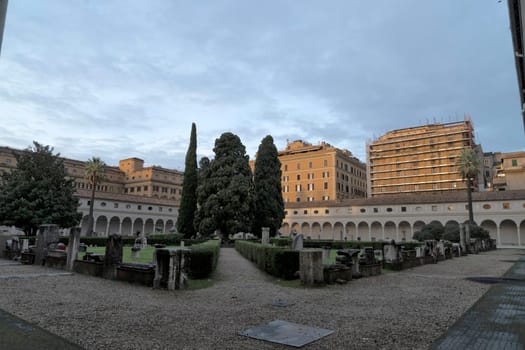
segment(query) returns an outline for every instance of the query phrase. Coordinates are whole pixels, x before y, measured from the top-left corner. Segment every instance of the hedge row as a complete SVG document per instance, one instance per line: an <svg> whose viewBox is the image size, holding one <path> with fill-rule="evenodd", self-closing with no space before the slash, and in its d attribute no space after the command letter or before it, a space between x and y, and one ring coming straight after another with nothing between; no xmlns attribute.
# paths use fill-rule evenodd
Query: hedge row
<svg viewBox="0 0 525 350"><path fill-rule="evenodd" d="M367 247L372 247L376 250L381 250L384 244L388 244L391 242L369 241L343 241L325 240L321 240L305 239L303 242L303 248L319 248L342 249L361 249ZM292 243L291 237L276 237L271 239L271 243L272 243L279 247L290 247ZM420 242L402 242L402 244L406 250L412 249L423 244ZM401 243L400 241L395 243Z"/></svg>
<svg viewBox="0 0 525 350"><path fill-rule="evenodd" d="M149 245L159 244L163 244L169 246L175 246L180 245L180 241L184 241L185 245L188 246L205 242L208 240L206 239L181 239L184 237L180 234L156 234L154 235L147 235L147 241ZM80 242L85 244L89 246L105 246L107 241L107 237L81 237ZM136 236L122 236L122 241L125 246L133 245L135 242ZM29 239L29 244L34 245L36 240L36 236L20 236L20 238L25 239ZM63 243L68 245L69 241L69 237L59 237L59 242Z"/></svg>
<svg viewBox="0 0 525 350"><path fill-rule="evenodd" d="M220 248L220 240L209 240L202 243L192 245L189 260L189 269L188 273L190 278L204 278L209 276L216 268L218 260Z"/></svg>
<svg viewBox="0 0 525 350"><path fill-rule="evenodd" d="M237 240L235 243L235 249L243 256L257 265L259 269L263 270L272 275L280 278L289 279L297 278L296 273L299 269L299 251L296 251L288 249L246 241Z"/></svg>

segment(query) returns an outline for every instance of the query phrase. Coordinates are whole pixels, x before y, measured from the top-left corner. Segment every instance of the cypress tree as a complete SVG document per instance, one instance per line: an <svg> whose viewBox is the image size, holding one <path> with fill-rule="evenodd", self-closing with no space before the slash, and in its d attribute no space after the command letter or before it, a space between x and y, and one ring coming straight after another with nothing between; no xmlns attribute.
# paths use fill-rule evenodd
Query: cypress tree
<svg viewBox="0 0 525 350"><path fill-rule="evenodd" d="M200 205L197 225L200 233L205 234L212 234L216 229L226 237L230 234L238 232L249 232L252 226L254 205L254 194L252 174L249 164L249 160L244 146L237 135L228 132L223 134L216 140L214 149L215 157L202 173L203 183L199 183L198 195L199 201L203 203Z"/></svg>
<svg viewBox="0 0 525 350"><path fill-rule="evenodd" d="M186 239L195 235L194 222L195 214L197 207L197 194L196 194L198 182L196 150L197 149L196 132L196 128L195 123L192 123L190 142L185 160L185 168L183 180L183 184L181 202L179 210L179 214L176 225L178 232L182 233Z"/></svg>
<svg viewBox="0 0 525 350"><path fill-rule="evenodd" d="M256 235L261 237L261 227L270 227L270 236L274 236L281 226L284 218L284 204L282 196L281 177L281 163L278 157L278 153L272 137L268 134L262 141L258 149L254 170L255 202L255 208L254 223L251 231Z"/></svg>

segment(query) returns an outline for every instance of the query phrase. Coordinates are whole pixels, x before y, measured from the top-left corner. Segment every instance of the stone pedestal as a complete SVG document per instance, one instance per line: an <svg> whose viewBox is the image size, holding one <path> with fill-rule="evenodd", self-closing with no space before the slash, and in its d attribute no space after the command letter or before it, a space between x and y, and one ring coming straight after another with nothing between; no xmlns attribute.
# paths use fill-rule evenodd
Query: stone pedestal
<svg viewBox="0 0 525 350"><path fill-rule="evenodd" d="M106 242L106 249L104 258L104 262L103 277L107 279L116 279L117 266L122 263L123 249L123 244L121 236L117 234L110 234Z"/></svg>
<svg viewBox="0 0 525 350"><path fill-rule="evenodd" d="M160 249L156 249L154 253L154 261L156 262L155 277L153 281L153 288L157 289L160 288L165 288L169 290L187 288L187 270L186 265L190 251L190 249L186 248L168 249L162 248Z"/></svg>
<svg viewBox="0 0 525 350"><path fill-rule="evenodd" d="M323 269L322 258L322 250L316 249L308 249L300 251L300 273L301 283L305 285L310 286L318 284L322 284L324 281Z"/></svg>
<svg viewBox="0 0 525 350"><path fill-rule="evenodd" d="M270 229L267 227L263 227L262 230L262 238L261 243L266 245L270 243Z"/></svg>
<svg viewBox="0 0 525 350"><path fill-rule="evenodd" d="M465 225L463 224L459 224L460 234L460 245L462 253L463 256L466 252L466 242L467 242L466 238Z"/></svg>
<svg viewBox="0 0 525 350"><path fill-rule="evenodd" d="M70 229L69 238L69 243L67 249L67 255L66 270L73 271L74 266L74 262L77 258L79 249L81 228L79 227L75 227Z"/></svg>
<svg viewBox="0 0 525 350"><path fill-rule="evenodd" d="M59 236L59 229L57 225L50 224L40 226L38 232L37 231L35 254L35 261L34 261L36 265L44 265L47 254L49 249L54 249L58 242Z"/></svg>

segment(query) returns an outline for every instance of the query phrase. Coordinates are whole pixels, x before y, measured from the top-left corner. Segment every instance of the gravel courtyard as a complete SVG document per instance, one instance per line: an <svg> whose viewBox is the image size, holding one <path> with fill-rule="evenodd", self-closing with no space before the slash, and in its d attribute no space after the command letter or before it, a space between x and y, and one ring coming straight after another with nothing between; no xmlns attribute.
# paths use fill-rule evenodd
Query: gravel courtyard
<svg viewBox="0 0 525 350"><path fill-rule="evenodd" d="M334 333L303 348L308 349L426 349L474 303L491 286L465 280L472 276L500 276L509 269L522 253L517 250L498 250L454 259L375 277L354 280L347 284L308 289L283 287L243 258L233 248L222 248L218 268L213 278L215 282L212 287L200 290L172 292L76 274L68 275L35 277L29 274L37 274L63 272L35 266L5 264L8 260L0 260L0 308L63 337L88 349L285 349L289 347L240 336L240 331L267 323L276 319L334 330ZM292 304L286 308L271 305L277 300ZM27 275L27 278L16 278L12 275Z"/></svg>

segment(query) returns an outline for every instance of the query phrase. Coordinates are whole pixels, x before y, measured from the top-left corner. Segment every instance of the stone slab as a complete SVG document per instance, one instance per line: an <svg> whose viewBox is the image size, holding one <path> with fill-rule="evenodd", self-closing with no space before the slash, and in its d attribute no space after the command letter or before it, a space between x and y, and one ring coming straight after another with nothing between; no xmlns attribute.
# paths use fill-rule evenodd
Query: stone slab
<svg viewBox="0 0 525 350"><path fill-rule="evenodd" d="M0 349L20 350L33 349L78 350L83 348L67 340L49 332L35 325L29 323L15 316L0 309Z"/></svg>
<svg viewBox="0 0 525 350"><path fill-rule="evenodd" d="M326 329L312 327L280 320L274 320L265 325L245 330L240 333L241 335L257 339L285 345L296 347L298 348L310 343L318 340L333 333L335 331Z"/></svg>

